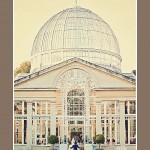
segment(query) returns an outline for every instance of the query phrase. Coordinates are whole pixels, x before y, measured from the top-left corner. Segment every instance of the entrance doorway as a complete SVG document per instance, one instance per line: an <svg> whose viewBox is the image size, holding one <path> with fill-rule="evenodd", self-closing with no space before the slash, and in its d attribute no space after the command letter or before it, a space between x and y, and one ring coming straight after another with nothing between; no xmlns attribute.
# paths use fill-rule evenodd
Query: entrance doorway
<svg viewBox="0 0 150 150"><path fill-rule="evenodd" d="M67 95L67 108L68 124L68 131L69 135L68 136L70 143L72 140L73 139L78 142L83 142L84 138L84 125L85 119L84 121L86 111L85 100L85 95L84 91L83 91L79 89L76 89L69 91Z"/></svg>
<svg viewBox="0 0 150 150"><path fill-rule="evenodd" d="M72 127L70 130L70 140L74 139L76 141L80 143L81 142L83 142L83 128L81 127Z"/></svg>

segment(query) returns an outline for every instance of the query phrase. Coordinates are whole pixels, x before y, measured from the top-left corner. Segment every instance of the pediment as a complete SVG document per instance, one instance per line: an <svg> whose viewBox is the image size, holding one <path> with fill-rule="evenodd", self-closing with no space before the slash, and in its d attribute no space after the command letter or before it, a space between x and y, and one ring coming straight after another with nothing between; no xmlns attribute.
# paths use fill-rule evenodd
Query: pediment
<svg viewBox="0 0 150 150"><path fill-rule="evenodd" d="M76 58L74 59L73 59L63 62L40 71L29 75L23 78L16 80L15 81L15 89L45 89L58 88L57 86L58 82L62 77L60 76L63 76L63 78L69 78L63 82L65 82L71 78L71 76L70 75L66 75L68 70L68 74L69 74L69 70L74 70L78 69L79 70L83 70L80 72L85 72L86 76L91 79L88 81L92 80L93 87L99 89L119 88L121 89L130 88L134 88L136 87L135 82L133 79L123 75L124 74L117 73L96 65L89 63L86 61ZM83 75L83 77L79 76L80 80L80 82L83 80L80 78L84 78L85 75ZM75 73L77 74L79 75L79 73ZM89 75L89 77L88 77L88 73ZM71 73L74 71L70 72Z"/></svg>

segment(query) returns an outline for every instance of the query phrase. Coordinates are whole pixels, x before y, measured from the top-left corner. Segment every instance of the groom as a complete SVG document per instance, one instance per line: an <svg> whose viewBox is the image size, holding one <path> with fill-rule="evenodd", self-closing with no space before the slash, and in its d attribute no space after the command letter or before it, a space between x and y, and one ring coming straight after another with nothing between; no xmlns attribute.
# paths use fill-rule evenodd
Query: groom
<svg viewBox="0 0 150 150"><path fill-rule="evenodd" d="M73 150L77 150L77 148L80 148L77 144L76 140L73 146L72 144L71 150L73 147Z"/></svg>

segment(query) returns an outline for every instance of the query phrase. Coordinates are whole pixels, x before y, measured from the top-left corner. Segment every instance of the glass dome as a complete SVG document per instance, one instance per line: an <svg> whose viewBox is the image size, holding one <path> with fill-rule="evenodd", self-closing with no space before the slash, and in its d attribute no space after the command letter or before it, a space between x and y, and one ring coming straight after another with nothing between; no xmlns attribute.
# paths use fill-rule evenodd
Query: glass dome
<svg viewBox="0 0 150 150"><path fill-rule="evenodd" d="M40 30L37 35L34 41L32 50L31 55L31 67L32 72L37 70L42 69L61 62L71 58L76 57L104 66L111 69L113 68L116 70L121 71L121 63L122 59L121 59L119 46L116 38L112 30L106 22L101 18L90 10L77 6L77 7L66 9L58 13L48 20Z"/></svg>

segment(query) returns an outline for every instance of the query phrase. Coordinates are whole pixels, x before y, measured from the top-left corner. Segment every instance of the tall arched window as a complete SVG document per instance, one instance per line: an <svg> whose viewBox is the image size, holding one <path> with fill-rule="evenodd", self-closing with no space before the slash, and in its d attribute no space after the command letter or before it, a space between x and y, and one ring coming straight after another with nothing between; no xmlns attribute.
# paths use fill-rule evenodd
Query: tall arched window
<svg viewBox="0 0 150 150"><path fill-rule="evenodd" d="M73 90L69 92L68 93L67 97L68 113L66 113L70 116L80 116L84 115L85 106L84 105L84 98L85 100L84 96L84 92L81 90Z"/></svg>

